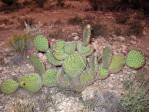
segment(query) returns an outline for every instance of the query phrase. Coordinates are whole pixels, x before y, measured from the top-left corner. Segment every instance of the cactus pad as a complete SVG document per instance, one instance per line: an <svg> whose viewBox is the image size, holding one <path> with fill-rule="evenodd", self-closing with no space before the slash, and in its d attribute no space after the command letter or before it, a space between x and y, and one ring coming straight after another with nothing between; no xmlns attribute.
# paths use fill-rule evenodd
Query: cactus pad
<svg viewBox="0 0 149 112"><path fill-rule="evenodd" d="M19 86L19 85L16 81L9 79L10 80L5 80L0 86L1 91L5 94L10 94L16 91Z"/></svg>
<svg viewBox="0 0 149 112"><path fill-rule="evenodd" d="M135 69L140 68L145 64L145 59L143 53L137 50L132 50L130 51L129 51L126 57L126 65L130 67Z"/></svg>
<svg viewBox="0 0 149 112"><path fill-rule="evenodd" d="M47 54L46 52L48 62L53 65L56 66L62 65L62 61L58 60L54 57L51 49L47 50Z"/></svg>
<svg viewBox="0 0 149 112"><path fill-rule="evenodd" d="M46 52L48 49L48 45L49 47L48 42L48 41L44 36L40 35L38 35L34 38L33 43L34 45L37 50L42 52Z"/></svg>
<svg viewBox="0 0 149 112"><path fill-rule="evenodd" d="M84 28L83 33L83 44L84 46L88 46L90 41L91 33L91 27L92 26L88 25Z"/></svg>
<svg viewBox="0 0 149 112"><path fill-rule="evenodd" d="M73 41L71 42L66 42L64 47L64 51L69 54L71 54L75 51L76 47L76 43Z"/></svg>
<svg viewBox="0 0 149 112"><path fill-rule="evenodd" d="M80 81L81 85L87 85L91 84L94 80L94 75L93 77L92 71L88 70L85 71L81 74L79 78L80 78Z"/></svg>
<svg viewBox="0 0 149 112"><path fill-rule="evenodd" d="M91 45L85 46L84 47L82 42L79 42L77 45L77 51L84 56L88 56L92 54L94 50L94 49Z"/></svg>
<svg viewBox="0 0 149 112"><path fill-rule="evenodd" d="M63 66L65 73L70 76L73 77L77 76L83 71L86 66L86 62L85 58L78 53L77 52L71 55L64 61Z"/></svg>
<svg viewBox="0 0 149 112"><path fill-rule="evenodd" d="M27 91L30 92L36 92L41 89L42 85L42 81L40 76L39 75L34 73L29 73L31 74L26 74L22 76L18 79L19 85Z"/></svg>
<svg viewBox="0 0 149 112"><path fill-rule="evenodd" d="M64 50L65 42L66 41L62 41L60 40L58 41L57 41L53 47L53 53L54 57L58 60L63 60L67 58L68 56L67 52L66 54Z"/></svg>
<svg viewBox="0 0 149 112"><path fill-rule="evenodd" d="M43 63L39 57L35 55L30 55L29 58L28 58L31 63L34 67L37 72L41 74L45 73L45 67Z"/></svg>
<svg viewBox="0 0 149 112"><path fill-rule="evenodd" d="M44 85L45 86L49 87L56 86L56 78L57 70L55 69L49 69L49 70L45 72L46 73L42 76L42 80Z"/></svg>
<svg viewBox="0 0 149 112"><path fill-rule="evenodd" d="M110 47L106 46L108 47L106 47L103 49L102 62L104 68L107 69L109 69L107 68L111 65L110 64L112 57L112 53Z"/></svg>
<svg viewBox="0 0 149 112"><path fill-rule="evenodd" d="M123 55L121 54L116 54L118 55L114 55L112 58L112 60L110 64L109 69L110 73L116 73L120 72L123 67L125 63L125 59Z"/></svg>
<svg viewBox="0 0 149 112"><path fill-rule="evenodd" d="M102 65L99 65L98 71L97 75L98 73L97 77L100 79L104 79L108 77L109 76L109 72L107 68L106 70Z"/></svg>

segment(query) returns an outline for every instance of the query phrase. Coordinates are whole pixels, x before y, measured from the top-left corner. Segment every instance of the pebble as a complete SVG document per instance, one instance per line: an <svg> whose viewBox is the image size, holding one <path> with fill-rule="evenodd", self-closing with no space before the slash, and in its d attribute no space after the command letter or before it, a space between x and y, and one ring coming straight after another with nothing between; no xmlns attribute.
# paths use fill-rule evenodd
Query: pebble
<svg viewBox="0 0 149 112"><path fill-rule="evenodd" d="M78 41L79 40L79 36L75 36L73 39L76 41Z"/></svg>
<svg viewBox="0 0 149 112"><path fill-rule="evenodd" d="M122 42L126 41L125 37L121 36L118 37L121 42Z"/></svg>

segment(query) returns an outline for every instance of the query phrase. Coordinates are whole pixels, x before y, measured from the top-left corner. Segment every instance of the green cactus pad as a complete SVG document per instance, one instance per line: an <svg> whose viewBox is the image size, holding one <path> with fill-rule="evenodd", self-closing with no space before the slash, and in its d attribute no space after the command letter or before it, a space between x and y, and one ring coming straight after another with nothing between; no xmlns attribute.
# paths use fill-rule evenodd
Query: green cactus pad
<svg viewBox="0 0 149 112"><path fill-rule="evenodd" d="M46 69L45 71L45 67L43 63L39 57L33 54L34 55L30 55L29 58L28 58L31 63L34 67L37 72L41 74L45 73Z"/></svg>
<svg viewBox="0 0 149 112"><path fill-rule="evenodd" d="M106 79L109 75L109 70L104 68L101 64L99 66L97 75L99 79Z"/></svg>
<svg viewBox="0 0 149 112"><path fill-rule="evenodd" d="M18 79L19 85L27 91L30 92L36 92L41 89L42 85L43 85L42 82L41 78L38 74L32 73L28 74L26 74L22 76Z"/></svg>
<svg viewBox="0 0 149 112"><path fill-rule="evenodd" d="M79 78L80 80L81 85L87 85L91 84L94 80L94 77L91 70L87 70L85 71L81 74Z"/></svg>
<svg viewBox="0 0 149 112"><path fill-rule="evenodd" d="M62 65L62 61L58 60L54 57L51 49L47 50L47 54L46 52L48 62L53 65L55 66L59 66Z"/></svg>
<svg viewBox="0 0 149 112"><path fill-rule="evenodd" d="M63 66L65 73L72 77L78 76L84 69L86 66L86 62L85 58L78 53L77 52L73 54L68 57L64 62L62 66Z"/></svg>
<svg viewBox="0 0 149 112"><path fill-rule="evenodd" d="M5 80L0 86L0 88L2 92L2 93L6 94L10 94L15 92L19 86L19 84L15 81L11 79L7 80Z"/></svg>
<svg viewBox="0 0 149 112"><path fill-rule="evenodd" d="M69 54L71 54L75 51L76 47L76 42L72 41L73 42L66 42L64 47L64 51Z"/></svg>
<svg viewBox="0 0 149 112"><path fill-rule="evenodd" d="M66 74L63 73L63 71L59 71L59 73L57 75L57 83L59 87L70 87L71 85L71 81L72 81L71 77Z"/></svg>
<svg viewBox="0 0 149 112"><path fill-rule="evenodd" d="M53 53L54 57L58 60L62 60L66 59L69 55L64 51L65 41L58 40L53 47Z"/></svg>
<svg viewBox="0 0 149 112"><path fill-rule="evenodd" d="M88 61L88 66L89 68L92 72L94 75L96 72L96 61L97 61L95 56L93 55L95 54L93 54L89 56Z"/></svg>
<svg viewBox="0 0 149 112"><path fill-rule="evenodd" d="M44 86L51 87L56 86L56 78L57 70L55 69L49 69L49 70L45 72L45 73L42 77L42 79Z"/></svg>
<svg viewBox="0 0 149 112"><path fill-rule="evenodd" d="M48 41L44 36L40 35L38 35L34 38L33 43L34 45L37 50L42 52L46 52L48 49L48 45L49 47L48 42Z"/></svg>
<svg viewBox="0 0 149 112"><path fill-rule="evenodd" d="M142 52L141 52L137 50L133 50L129 51L126 57L126 65L132 68L137 69L142 67L143 65L144 67L145 62L145 58Z"/></svg>
<svg viewBox="0 0 149 112"><path fill-rule="evenodd" d="M77 51L84 56L88 56L92 54L94 50L94 49L91 45L85 46L84 46L82 42L79 42L77 45Z"/></svg>
<svg viewBox="0 0 149 112"><path fill-rule="evenodd" d="M82 41L83 39L83 44L84 46L88 46L90 41L91 33L91 28L90 27L92 26L88 25L84 28L83 33L83 37Z"/></svg>
<svg viewBox="0 0 149 112"><path fill-rule="evenodd" d="M104 68L107 69L108 69L108 68L110 65L112 57L112 53L110 47L106 46L108 47L106 47L103 49L102 62Z"/></svg>
<svg viewBox="0 0 149 112"><path fill-rule="evenodd" d="M116 54L118 55L114 55L112 58L112 60L110 64L109 69L110 73L116 73L120 72L123 67L125 63L125 59L123 55L121 54Z"/></svg>

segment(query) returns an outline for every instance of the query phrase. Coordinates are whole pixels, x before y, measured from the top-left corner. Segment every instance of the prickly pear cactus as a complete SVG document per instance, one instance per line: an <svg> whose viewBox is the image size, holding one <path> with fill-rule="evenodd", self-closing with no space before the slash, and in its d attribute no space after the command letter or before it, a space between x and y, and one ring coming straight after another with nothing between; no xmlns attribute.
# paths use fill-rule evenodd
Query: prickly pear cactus
<svg viewBox="0 0 149 112"><path fill-rule="evenodd" d="M33 43L34 45L37 50L42 52L46 52L48 50L49 44L48 46L48 41L45 37L41 35L38 35L34 38Z"/></svg>
<svg viewBox="0 0 149 112"><path fill-rule="evenodd" d="M79 42L77 45L77 50L80 54L84 56L88 56L92 54L94 50L94 49L91 45L85 46L84 47L82 42Z"/></svg>
<svg viewBox="0 0 149 112"><path fill-rule="evenodd" d="M103 66L105 69L109 69L108 68L110 65L112 57L112 53L110 48L111 47L107 46L103 49L102 62Z"/></svg>
<svg viewBox="0 0 149 112"><path fill-rule="evenodd" d="M88 25L84 28L83 33L83 40L82 38L83 44L84 46L88 46L90 41L91 33L91 27L92 26Z"/></svg>
<svg viewBox="0 0 149 112"><path fill-rule="evenodd" d="M44 86L51 87L56 86L56 78L57 70L55 69L50 69L46 71L44 75L43 73L42 79L43 83Z"/></svg>
<svg viewBox="0 0 149 112"><path fill-rule="evenodd" d="M104 68L100 63L97 74L97 77L100 79L106 79L109 75L109 70Z"/></svg>
<svg viewBox="0 0 149 112"><path fill-rule="evenodd" d="M41 74L45 73L46 69L45 71L45 67L43 63L39 57L33 54L34 55L30 55L28 59L34 67L37 72Z"/></svg>
<svg viewBox="0 0 149 112"><path fill-rule="evenodd" d="M29 73L31 74L26 74L20 77L18 80L20 87L24 88L26 91L31 92L36 92L41 89L41 88L43 84L41 78L38 74L34 73Z"/></svg>
<svg viewBox="0 0 149 112"><path fill-rule="evenodd" d="M94 80L94 77L91 70L87 70L83 72L82 73L79 77L81 85L85 85L83 86L91 84Z"/></svg>
<svg viewBox="0 0 149 112"><path fill-rule="evenodd" d="M49 49L48 51L47 49L46 57L47 55L47 59L49 63L55 66L59 66L63 64L62 63L63 61L58 60L54 57L51 49Z"/></svg>
<svg viewBox="0 0 149 112"><path fill-rule="evenodd" d="M77 52L75 52L75 53L71 55L64 61L63 65L62 65L64 70L66 74L72 77L76 77L77 76L83 71L86 66L86 61L84 57L82 56Z"/></svg>
<svg viewBox="0 0 149 112"><path fill-rule="evenodd" d="M72 78L66 74L63 73L63 71L59 71L59 73L57 75L57 83L59 87L71 87Z"/></svg>
<svg viewBox="0 0 149 112"><path fill-rule="evenodd" d="M142 65L143 67L145 63L145 59L143 53L137 50L132 50L130 51L129 51L126 57L126 65L132 68L137 69L142 67Z"/></svg>
<svg viewBox="0 0 149 112"><path fill-rule="evenodd" d="M13 93L18 89L19 85L17 82L11 79L7 80L5 80L0 86L0 88L2 92L2 93L6 94L10 94Z"/></svg>
<svg viewBox="0 0 149 112"><path fill-rule="evenodd" d="M69 55L64 51L65 41L59 40L58 40L53 47L53 54L56 59L61 61L62 60L66 59Z"/></svg>
<svg viewBox="0 0 149 112"><path fill-rule="evenodd" d="M72 54L76 49L76 42L72 41L73 42L66 42L64 47L64 51L68 54Z"/></svg>
<svg viewBox="0 0 149 112"><path fill-rule="evenodd" d="M116 54L118 55L114 55L112 58L112 60L110 64L109 69L110 73L116 73L120 72L123 67L125 64L125 59L123 55L121 54Z"/></svg>

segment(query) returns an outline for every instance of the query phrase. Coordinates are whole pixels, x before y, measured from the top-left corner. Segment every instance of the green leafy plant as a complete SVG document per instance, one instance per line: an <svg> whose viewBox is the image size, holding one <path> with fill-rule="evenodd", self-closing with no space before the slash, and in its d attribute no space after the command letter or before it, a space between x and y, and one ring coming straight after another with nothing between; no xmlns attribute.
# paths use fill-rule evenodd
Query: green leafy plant
<svg viewBox="0 0 149 112"><path fill-rule="evenodd" d="M131 83L129 83L131 85L128 85L128 84L124 86L127 86L128 92L128 93L122 96L121 99L121 103L125 108L127 110L130 112L143 112L146 110L144 109L149 109L148 104L149 106L149 87L145 81L140 83L141 82L136 82L135 80L131 81L127 81L129 80L126 81ZM125 84L127 83L123 83Z"/></svg>
<svg viewBox="0 0 149 112"><path fill-rule="evenodd" d="M10 39L8 44L12 49L13 50L18 54L21 56L22 56L22 58L26 57L27 53L27 51L31 49L32 48L32 44L31 37L29 35L25 34L15 34L12 39Z"/></svg>

